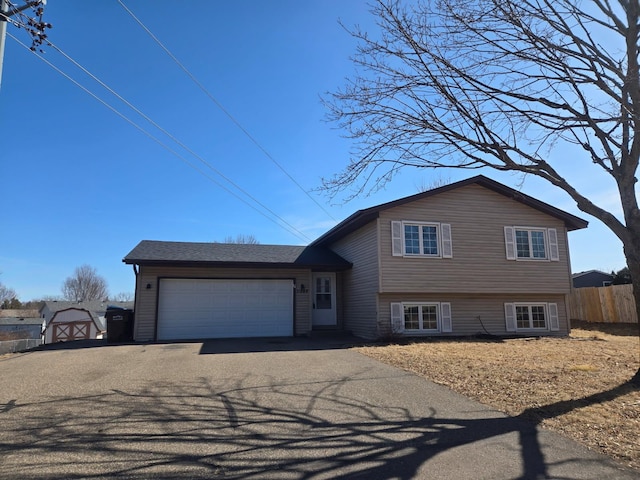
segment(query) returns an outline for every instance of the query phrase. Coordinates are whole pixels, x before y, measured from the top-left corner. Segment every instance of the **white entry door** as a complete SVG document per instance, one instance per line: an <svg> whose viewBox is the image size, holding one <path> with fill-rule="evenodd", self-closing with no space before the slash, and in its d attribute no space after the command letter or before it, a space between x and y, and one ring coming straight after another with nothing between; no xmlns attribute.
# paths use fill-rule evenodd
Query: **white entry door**
<svg viewBox="0 0 640 480"><path fill-rule="evenodd" d="M336 273L313 273L313 303L312 326L333 326L337 325L336 307Z"/></svg>

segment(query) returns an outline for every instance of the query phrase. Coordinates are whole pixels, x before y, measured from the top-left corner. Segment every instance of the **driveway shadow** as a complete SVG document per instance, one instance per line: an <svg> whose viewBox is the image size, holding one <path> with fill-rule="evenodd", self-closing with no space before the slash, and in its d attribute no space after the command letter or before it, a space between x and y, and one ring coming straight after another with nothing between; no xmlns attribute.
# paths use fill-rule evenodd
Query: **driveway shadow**
<svg viewBox="0 0 640 480"><path fill-rule="evenodd" d="M264 352L305 351L340 349L347 349L358 345L362 345L366 343L364 340L350 335L335 333L337 334L307 337L290 337L256 338L218 339L206 340L202 342L202 346L199 353L203 355L212 354Z"/></svg>
<svg viewBox="0 0 640 480"><path fill-rule="evenodd" d="M359 372L356 377L331 381L285 382L249 374L227 379L202 378L178 383L153 382L125 390L113 388L102 393L66 396L30 403L17 399L0 406L0 458L0 478L25 480L78 478L177 479L223 478L227 479L346 478L378 479L451 478L497 479L598 478L635 479L638 473L624 470L597 456L585 459L584 452L552 448L531 422L487 412L465 418L443 416L433 407L429 415L417 416L404 407L384 405L353 393L358 382L389 382L393 377L375 376L376 369ZM521 460L493 464L496 446ZM583 401L600 401L601 397L593 396ZM466 449L475 444L484 445L476 450ZM615 389L601 398L619 393ZM560 410L573 407L567 404Z"/></svg>

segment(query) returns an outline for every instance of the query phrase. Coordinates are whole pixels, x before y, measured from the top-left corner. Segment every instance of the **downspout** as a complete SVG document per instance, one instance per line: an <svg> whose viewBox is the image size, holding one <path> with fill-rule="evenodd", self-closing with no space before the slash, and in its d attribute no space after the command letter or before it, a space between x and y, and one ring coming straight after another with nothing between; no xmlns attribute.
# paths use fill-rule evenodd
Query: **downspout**
<svg viewBox="0 0 640 480"><path fill-rule="evenodd" d="M133 341L136 341L137 311L137 294L138 290L139 270L136 264L132 264L133 270L135 276L134 305L134 314L133 312L134 317L133 322L134 322L133 329Z"/></svg>

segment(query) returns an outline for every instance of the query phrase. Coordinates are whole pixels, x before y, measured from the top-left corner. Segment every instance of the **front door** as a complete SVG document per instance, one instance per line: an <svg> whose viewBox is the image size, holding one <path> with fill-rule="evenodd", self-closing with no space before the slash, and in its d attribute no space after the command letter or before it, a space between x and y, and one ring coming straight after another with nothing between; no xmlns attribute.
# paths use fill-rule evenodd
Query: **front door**
<svg viewBox="0 0 640 480"><path fill-rule="evenodd" d="M312 327L321 326L337 326L336 305L336 273L313 273L313 285L312 290L313 296L312 300L313 304Z"/></svg>

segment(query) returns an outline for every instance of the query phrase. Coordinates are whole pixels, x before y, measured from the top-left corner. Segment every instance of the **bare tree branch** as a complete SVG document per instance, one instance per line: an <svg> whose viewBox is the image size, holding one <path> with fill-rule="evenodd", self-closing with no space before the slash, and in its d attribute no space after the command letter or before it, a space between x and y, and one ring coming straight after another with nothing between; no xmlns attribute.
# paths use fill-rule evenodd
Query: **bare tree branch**
<svg viewBox="0 0 640 480"><path fill-rule="evenodd" d="M372 8L379 30L375 36L358 28L348 30L359 43L353 59L357 72L345 86L323 98L332 120L354 141L350 162L343 171L323 181L323 189L332 197L349 189L351 196L366 194L383 187L402 168L487 168L537 176L566 191L581 210L599 219L621 239L633 278L636 300L640 309L640 215L636 192L637 174L640 152L640 73L639 69L640 3L636 0L418 0L405 7L399 0L376 0ZM619 218L579 190L571 174L591 164L599 167L604 181L616 186L624 216Z"/></svg>
<svg viewBox="0 0 640 480"><path fill-rule="evenodd" d="M103 300L108 298L108 292L106 280L98 274L95 268L85 264L75 269L73 276L67 278L63 284L62 289L63 297L67 300L80 302L80 301Z"/></svg>

